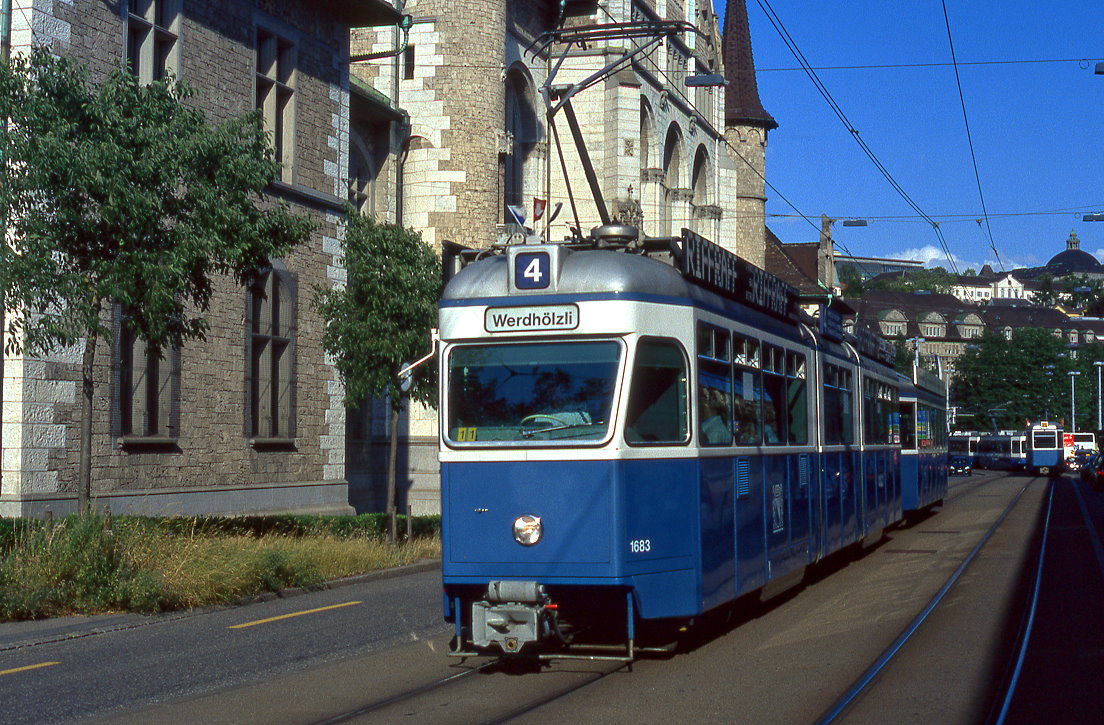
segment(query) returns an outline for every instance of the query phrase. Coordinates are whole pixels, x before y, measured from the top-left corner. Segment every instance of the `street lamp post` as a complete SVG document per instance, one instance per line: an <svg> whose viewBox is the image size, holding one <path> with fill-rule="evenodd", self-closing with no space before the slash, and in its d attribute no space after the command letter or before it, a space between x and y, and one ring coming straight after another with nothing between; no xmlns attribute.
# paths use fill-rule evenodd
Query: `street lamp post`
<svg viewBox="0 0 1104 725"><path fill-rule="evenodd" d="M921 344L925 342L925 338L921 336L916 336L906 341L914 343L914 365L919 368L920 365L920 352Z"/></svg>
<svg viewBox="0 0 1104 725"><path fill-rule="evenodd" d="M1076 417L1075 409L1076 411L1075 396L1075 380L1076 376L1080 375L1080 371L1070 371L1068 372L1071 382L1071 433L1077 433L1076 422Z"/></svg>
<svg viewBox="0 0 1104 725"><path fill-rule="evenodd" d="M1101 397L1102 393L1101 382L1101 370L1104 365L1104 361L1095 361L1094 366L1097 372L1097 404L1097 416L1096 431L1101 431L1103 427L1101 418L1102 408Z"/></svg>

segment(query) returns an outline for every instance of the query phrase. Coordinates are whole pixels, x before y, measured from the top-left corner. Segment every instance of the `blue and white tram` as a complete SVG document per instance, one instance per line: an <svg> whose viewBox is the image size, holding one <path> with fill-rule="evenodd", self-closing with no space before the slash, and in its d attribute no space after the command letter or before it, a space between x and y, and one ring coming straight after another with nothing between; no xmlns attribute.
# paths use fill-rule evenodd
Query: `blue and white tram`
<svg viewBox="0 0 1104 725"><path fill-rule="evenodd" d="M929 509L941 503L946 495L948 480L948 444L944 382L927 370L914 366L912 379L903 376L900 392L901 477L903 484L903 509L907 512Z"/></svg>
<svg viewBox="0 0 1104 725"><path fill-rule="evenodd" d="M1027 453L1027 436L1021 432L1005 431L983 435L980 439L978 445L978 465L984 468L1002 470L1021 470L1025 468L1028 462Z"/></svg>
<svg viewBox="0 0 1104 725"><path fill-rule="evenodd" d="M1026 460L1025 467L1029 472L1041 475L1058 475L1065 467L1064 434L1060 425L1046 421L1042 421L1029 425L1025 433Z"/></svg>
<svg viewBox="0 0 1104 725"><path fill-rule="evenodd" d="M804 567L851 543L875 536L902 516L899 446L893 428L898 385L890 347L844 341L840 325L821 335L801 321L791 287L686 230L667 252L682 268L648 257L638 245L622 251L591 243L510 246L466 266L448 284L440 304L440 394L444 616L456 626L453 654L536 652L566 644L589 625L624 628L625 658L633 658L636 621L691 618L754 591L780 589L800 580Z"/></svg>
<svg viewBox="0 0 1104 725"><path fill-rule="evenodd" d="M948 448L949 457L963 457L968 459L971 466L979 466L978 455L978 444L982 434L973 432L956 432L949 435Z"/></svg>

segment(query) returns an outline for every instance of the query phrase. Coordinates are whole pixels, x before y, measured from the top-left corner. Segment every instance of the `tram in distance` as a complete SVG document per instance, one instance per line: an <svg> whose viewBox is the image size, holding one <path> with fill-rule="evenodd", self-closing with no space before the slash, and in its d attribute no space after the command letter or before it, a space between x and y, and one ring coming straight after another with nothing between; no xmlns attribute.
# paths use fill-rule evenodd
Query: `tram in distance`
<svg viewBox="0 0 1104 725"><path fill-rule="evenodd" d="M1040 475L1056 475L1062 472L1066 466L1063 442L1064 434L1060 425L1047 421L1031 422L1023 431L1004 431L982 435L978 443L978 466L982 468L1017 471L1021 470Z"/></svg>
<svg viewBox="0 0 1104 725"><path fill-rule="evenodd" d="M950 435L948 445L950 458L960 457L965 458L971 466L979 466L978 453L978 445L982 435L981 433L965 431L967 432L955 432Z"/></svg>
<svg viewBox="0 0 1104 725"><path fill-rule="evenodd" d="M856 542L875 540L910 511L933 507L945 497L947 440L942 382L922 375L901 376L892 368L893 348L872 333L860 338L844 334L838 313L822 305L819 320L801 311L793 288L688 230L675 239L639 241L632 227L606 225L584 240L553 244L517 244L484 251L448 282L440 304L440 434L444 615L455 627L452 655L531 654L544 658L579 656L632 660L640 650L635 631L640 622L682 623L750 594L771 595L801 581L805 567ZM614 648L607 654L584 654L596 631Z"/></svg>

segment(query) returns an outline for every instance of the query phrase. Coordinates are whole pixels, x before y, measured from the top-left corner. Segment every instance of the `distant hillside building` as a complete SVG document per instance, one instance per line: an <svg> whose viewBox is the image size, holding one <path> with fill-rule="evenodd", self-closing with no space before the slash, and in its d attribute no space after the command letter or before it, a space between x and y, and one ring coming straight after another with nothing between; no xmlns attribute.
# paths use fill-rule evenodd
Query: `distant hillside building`
<svg viewBox="0 0 1104 725"><path fill-rule="evenodd" d="M905 272L924 269L924 265L922 261L843 255L836 252L835 257L835 267L838 278L845 270L856 272L864 280L883 274Z"/></svg>

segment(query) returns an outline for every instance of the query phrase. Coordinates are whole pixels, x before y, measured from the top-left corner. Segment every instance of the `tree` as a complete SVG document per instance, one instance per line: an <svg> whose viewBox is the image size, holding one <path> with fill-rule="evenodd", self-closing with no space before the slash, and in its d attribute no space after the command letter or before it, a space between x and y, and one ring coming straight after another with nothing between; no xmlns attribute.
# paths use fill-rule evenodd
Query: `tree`
<svg viewBox="0 0 1104 725"><path fill-rule="evenodd" d="M891 279L884 279L876 282L872 280L867 282L867 289L883 289L910 293L919 290L924 290L936 293L945 293L950 291L955 283L955 277L943 267L936 268L911 270L903 272Z"/></svg>
<svg viewBox="0 0 1104 725"><path fill-rule="evenodd" d="M1049 274L1043 273L1038 280L1038 287L1031 299L1033 305L1041 307L1052 308L1060 304L1062 297L1061 291L1057 289L1053 277Z"/></svg>
<svg viewBox="0 0 1104 725"><path fill-rule="evenodd" d="M952 393L958 405L971 412L986 427L990 421L999 428L1021 428L1027 419L1034 421L1046 417L1052 420L1068 419L1070 396L1069 372L1079 370L1083 379L1090 370L1098 352L1104 353L1104 347L1086 346L1074 359L1063 340L1046 330L1023 328L1014 331L1010 341L998 333L988 332L958 358ZM1091 396L1081 395L1078 400L1078 419L1084 421L1092 401Z"/></svg>
<svg viewBox="0 0 1104 725"><path fill-rule="evenodd" d="M389 536L395 538L396 470L399 415L403 407L404 384L398 375L404 364L424 356L429 346L430 329L436 326L437 304L441 290L441 261L415 231L391 224L380 224L369 216L351 214L343 245L344 261L348 274L347 286L316 291L316 303L327 325L322 339L326 352L333 357L345 388L345 403L352 408L368 397L384 396L389 400L391 413L386 506L389 516ZM405 395L418 402L433 403L436 398L436 367L426 363L414 370Z"/></svg>
<svg viewBox="0 0 1104 725"><path fill-rule="evenodd" d="M850 298L861 298L865 290L865 281L859 270L852 266L845 266L840 270L839 277L839 281L843 290L843 296Z"/></svg>
<svg viewBox="0 0 1104 725"><path fill-rule="evenodd" d="M194 95L184 84L168 79L145 86L120 69L94 87L85 69L71 59L53 57L40 47L26 56L0 66L0 112L7 121L0 141L0 152L6 161L0 203L12 243L0 246L0 289L8 322L8 351L41 354L83 341L78 509L85 512L90 505L93 374L97 342L112 335L109 304L118 304L132 332L157 352L205 336L214 277L228 274L245 284L257 271L309 237L312 222L278 205L262 204L262 192L279 174L259 116L255 112L219 125L209 124L201 111L185 103Z"/></svg>

